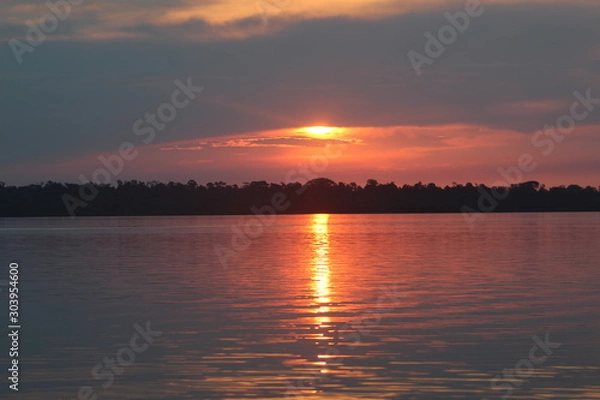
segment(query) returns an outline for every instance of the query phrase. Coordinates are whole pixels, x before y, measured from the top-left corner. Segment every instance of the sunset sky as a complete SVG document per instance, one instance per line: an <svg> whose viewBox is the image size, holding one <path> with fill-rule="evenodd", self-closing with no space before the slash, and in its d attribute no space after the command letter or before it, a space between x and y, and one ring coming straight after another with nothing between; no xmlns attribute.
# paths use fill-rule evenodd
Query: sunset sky
<svg viewBox="0 0 600 400"><path fill-rule="evenodd" d="M102 164L97 157L111 158L126 141L135 147L136 156L126 161L111 181L131 179L240 183L255 180L279 182L294 179L303 164L313 175L362 184L369 178L400 184L421 181L446 185L454 181L491 184L504 179L498 169L515 168L524 154L529 154L535 166L523 174L523 180L538 180L548 185L572 184L600 186L600 1L481 0L481 15L470 18L468 26L417 74L408 56L410 50L425 55L426 32L438 36L438 29L450 23L444 15L465 11L465 1L307 0L84 0L56 21L56 29L49 29L41 43L31 44L29 30L51 12L44 0L3 0L0 4L0 180L10 184L26 184L49 180L79 182L81 174L89 179ZM145 116L162 108L176 110L176 116L156 129ZM571 120L574 111L580 117L567 133L551 135L544 127ZM186 97L181 88L187 81L203 89ZM29 49L15 57L15 43L21 43ZM172 108L173 98L185 106ZM333 157L327 149L340 148Z"/></svg>

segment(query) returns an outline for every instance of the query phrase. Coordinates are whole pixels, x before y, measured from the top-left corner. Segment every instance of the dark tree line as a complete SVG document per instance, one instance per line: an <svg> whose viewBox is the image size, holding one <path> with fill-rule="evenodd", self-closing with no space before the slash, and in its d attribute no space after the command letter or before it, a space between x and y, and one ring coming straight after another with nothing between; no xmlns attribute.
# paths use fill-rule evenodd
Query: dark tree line
<svg viewBox="0 0 600 400"><path fill-rule="evenodd" d="M81 216L136 215L195 215L250 214L253 206L257 209L272 204L274 196L284 205L278 213L392 213L487 212L577 211L600 211L600 193L598 188L573 185L547 188L534 180L501 188L468 183L439 187L432 183L396 186L393 182L381 184L371 178L363 187L354 183L334 182L323 177L305 183L268 183L264 181L249 182L240 186L217 182L200 185L191 179L186 184L171 182L119 181L116 186L96 185L97 193L92 200L81 199L81 185L52 182L16 187L0 183L0 217L49 216L69 216L65 199L80 201L74 215Z"/></svg>

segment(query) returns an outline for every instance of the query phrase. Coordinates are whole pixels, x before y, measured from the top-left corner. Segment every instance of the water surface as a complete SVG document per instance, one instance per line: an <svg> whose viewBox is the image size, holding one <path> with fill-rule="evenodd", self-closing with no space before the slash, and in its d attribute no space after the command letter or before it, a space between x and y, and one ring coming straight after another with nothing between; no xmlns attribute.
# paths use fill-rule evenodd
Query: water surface
<svg viewBox="0 0 600 400"><path fill-rule="evenodd" d="M0 219L0 249L5 265L14 260L20 264L22 329L21 384L20 399L76 399L80 388L89 386L98 399L225 399L302 397L311 399L492 399L510 393L512 399L600 399L600 213L490 214L471 229L461 215L315 215L277 216L273 225L261 228L254 223L250 243L235 236L252 217L172 217ZM163 333L118 374L107 388L107 378L94 379L92 369L128 346L136 324L146 324ZM546 338L561 345L529 371L527 362L535 337ZM524 379L502 376L516 367ZM538 359L546 355L538 349Z"/></svg>

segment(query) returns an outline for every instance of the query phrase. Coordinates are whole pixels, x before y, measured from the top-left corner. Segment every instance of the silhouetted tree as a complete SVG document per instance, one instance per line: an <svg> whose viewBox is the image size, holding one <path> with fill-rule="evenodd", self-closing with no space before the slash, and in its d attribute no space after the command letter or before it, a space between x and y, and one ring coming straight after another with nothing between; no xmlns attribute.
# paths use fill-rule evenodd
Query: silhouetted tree
<svg viewBox="0 0 600 400"><path fill-rule="evenodd" d="M251 214L254 206L258 209L266 205L270 205L275 195L284 196L290 205L284 213L402 213L425 212L460 212L464 210L504 212L525 211L600 211L600 188L589 186L583 188L577 185L561 186L548 188L536 181L529 181L504 187L454 183L443 188L432 183L396 186L394 182L382 184L374 179L367 180L364 188L354 183L335 182L326 178L317 178L303 184L299 182L282 183L270 183L263 181L246 182L241 186L229 185L222 181L210 182L204 186L191 179L185 184L170 181L166 184L158 181L143 182L136 180L125 181L119 180L116 186L96 185L97 197L84 199L86 206L77 209L76 215L186 215ZM62 198L67 195L80 199L82 188L77 184L48 182L17 187L0 182L0 217L41 216L62 216L69 215ZM486 210L479 210L482 204L486 206Z"/></svg>

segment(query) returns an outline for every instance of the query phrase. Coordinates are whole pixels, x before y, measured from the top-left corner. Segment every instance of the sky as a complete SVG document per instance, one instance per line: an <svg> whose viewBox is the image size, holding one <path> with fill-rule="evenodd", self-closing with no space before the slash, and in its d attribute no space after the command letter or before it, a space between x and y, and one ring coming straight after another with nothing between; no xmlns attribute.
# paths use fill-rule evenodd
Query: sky
<svg viewBox="0 0 600 400"><path fill-rule="evenodd" d="M457 1L317 0L70 0L3 0L0 4L0 181L17 185L52 181L112 183L126 179L240 183L257 180L276 182L301 181L316 177L363 184L368 178L400 184L422 181L445 185L453 182L494 184L536 180L548 185L600 185L600 2L596 0Z"/></svg>

